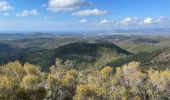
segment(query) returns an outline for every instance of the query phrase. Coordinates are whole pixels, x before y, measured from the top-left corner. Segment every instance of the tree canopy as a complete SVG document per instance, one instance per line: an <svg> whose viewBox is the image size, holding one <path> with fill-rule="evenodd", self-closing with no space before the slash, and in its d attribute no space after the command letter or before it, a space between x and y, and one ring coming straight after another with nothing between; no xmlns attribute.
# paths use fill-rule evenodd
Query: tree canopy
<svg viewBox="0 0 170 100"><path fill-rule="evenodd" d="M6 64L0 67L0 99L5 100L64 100L123 100L146 100L150 99L153 100L166 99L170 99L170 71L169 69L161 71L150 68L151 69L143 69L141 63L133 61L128 64L126 64L121 67L117 67L116 70L109 66L104 67L104 68L87 72L83 71L79 71L71 67L68 69L63 68L63 66L68 66L67 64L63 65L57 64L51 68L50 72L42 72L39 66L26 63L27 64L21 64L17 61Z"/></svg>

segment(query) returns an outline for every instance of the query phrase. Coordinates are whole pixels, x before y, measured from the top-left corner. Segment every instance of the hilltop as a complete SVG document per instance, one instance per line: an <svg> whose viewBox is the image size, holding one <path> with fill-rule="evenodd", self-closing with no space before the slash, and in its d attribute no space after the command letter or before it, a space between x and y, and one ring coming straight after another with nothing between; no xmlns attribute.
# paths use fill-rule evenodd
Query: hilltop
<svg viewBox="0 0 170 100"><path fill-rule="evenodd" d="M33 48L31 51L31 48L27 49L22 49L16 52L1 59L1 63L6 63L10 61L20 60L22 63L28 62L34 64L36 64L42 67L42 70L48 70L50 66L55 65L56 59L57 58L63 61L61 62L63 63L69 60L72 64L72 67L79 69L87 69L87 65L89 69L93 68L97 68L101 67L110 62L113 60L130 55L131 53L119 47L112 43L104 42L73 42L75 43L71 43L64 45L58 47L53 49L37 49ZM10 48L9 45L8 48Z"/></svg>
<svg viewBox="0 0 170 100"><path fill-rule="evenodd" d="M113 60L130 55L131 53L119 47L112 43L103 42L97 43L79 42L75 42L77 43L73 43L62 46L56 49L55 53L56 57L63 60L64 61L68 60L73 62L73 66L76 66L76 68L84 69L85 68L88 66L91 67L101 67L107 63L112 61Z"/></svg>

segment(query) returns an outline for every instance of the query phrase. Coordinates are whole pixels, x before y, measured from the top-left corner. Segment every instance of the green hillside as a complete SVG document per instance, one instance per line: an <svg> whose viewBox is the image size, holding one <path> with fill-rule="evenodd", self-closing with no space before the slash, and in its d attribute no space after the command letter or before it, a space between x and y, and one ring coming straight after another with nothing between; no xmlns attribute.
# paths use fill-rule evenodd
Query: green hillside
<svg viewBox="0 0 170 100"><path fill-rule="evenodd" d="M75 66L75 68L82 69L83 69L88 66L92 68L97 67L101 67L107 63L111 62L111 61L121 57L126 57L124 56L130 55L130 53L123 49L122 49L114 44L110 43L95 43L79 42L75 42L77 43L73 43L57 48L55 53L56 57L64 61L68 60L73 62L73 66Z"/></svg>
<svg viewBox="0 0 170 100"><path fill-rule="evenodd" d="M128 63L132 61L136 61L141 62L142 66L147 67L147 68L150 67L158 69L166 69L168 68L169 70L170 66L170 48L166 47L166 48L159 49L151 52L140 52L136 54L126 57L121 58L111 62L111 63L106 64L113 67L116 67L121 66L125 63Z"/></svg>
<svg viewBox="0 0 170 100"><path fill-rule="evenodd" d="M88 66L88 69L101 67L110 62L113 60L130 55L130 53L123 49L122 49L114 44L106 42L101 43L97 43L79 42L74 42L76 43L72 43L61 46L55 49L49 49L51 50L43 49L38 49L29 48L20 50L16 53L3 57L0 58L0 60L1 64L8 63L8 62L18 60L22 62L23 63L28 62L34 64L36 64L42 67L42 70L49 70L49 67L55 64L57 58L63 61L61 62L63 63L67 61L68 61L72 63L72 67L79 69L86 69Z"/></svg>
<svg viewBox="0 0 170 100"><path fill-rule="evenodd" d="M170 67L169 64L170 61L169 56L170 40L168 37L152 36L145 36L125 35L105 35L103 36L81 37L76 36L72 37L67 36L57 37L50 37L42 38L41 36L37 37L16 39L9 39L1 40L0 47L0 65L5 64L9 62L19 60L22 64L27 62L41 66L42 70L45 71L49 70L49 67L56 64L56 59L60 60L60 63L63 64L66 62L70 64L70 66L74 68L83 70L84 69L94 69L103 67L105 65L110 65L114 67L121 66L126 63L133 61L137 61L141 62L145 67L150 66L152 67L159 66L159 69L165 69ZM81 42L85 40L87 42Z"/></svg>
<svg viewBox="0 0 170 100"><path fill-rule="evenodd" d="M153 52L153 51L161 49L166 47L170 47L170 39L168 38L156 36L151 36L153 37L149 36L148 37L146 36L143 36L139 37L132 37L128 39L121 41L120 41L115 44L122 48L128 51L133 53L146 52Z"/></svg>

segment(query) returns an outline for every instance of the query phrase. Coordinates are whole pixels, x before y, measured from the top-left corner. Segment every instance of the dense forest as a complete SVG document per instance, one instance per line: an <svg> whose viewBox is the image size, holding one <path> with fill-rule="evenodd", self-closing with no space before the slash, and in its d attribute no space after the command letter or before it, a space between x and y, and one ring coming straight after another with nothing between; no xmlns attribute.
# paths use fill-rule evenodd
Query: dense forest
<svg viewBox="0 0 170 100"><path fill-rule="evenodd" d="M131 62L122 66L123 67L117 67L115 71L111 66L106 66L101 69L90 71L80 71L73 69L70 65L66 63L63 65L58 61L56 61L56 65L51 67L49 72L42 72L38 66L27 63L23 64L17 61L0 66L0 100L149 100L166 100L170 99L170 73L169 69L161 71L153 69L152 68L148 69L143 68L139 62Z"/></svg>

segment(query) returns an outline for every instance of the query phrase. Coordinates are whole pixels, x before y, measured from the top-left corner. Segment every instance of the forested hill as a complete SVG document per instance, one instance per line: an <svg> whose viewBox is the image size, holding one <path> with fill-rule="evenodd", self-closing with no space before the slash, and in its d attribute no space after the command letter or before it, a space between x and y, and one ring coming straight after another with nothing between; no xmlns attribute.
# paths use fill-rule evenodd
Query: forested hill
<svg viewBox="0 0 170 100"><path fill-rule="evenodd" d="M130 56L119 58L121 59L117 59L111 62L106 65L114 67L121 66L125 63L128 63L132 61L136 61L141 62L142 66L145 67L150 68L150 67L161 70L168 69L170 68L170 49L169 47L165 47L165 48L160 49L150 52L140 52L136 54Z"/></svg>
<svg viewBox="0 0 170 100"><path fill-rule="evenodd" d="M83 68L88 66L91 67L101 67L107 63L113 60L122 57L124 57L131 54L127 51L119 47L112 43L104 43L106 42L98 43L94 43L80 42L76 42L74 43L68 44L60 47L56 49L55 54L57 58L61 59L65 62L67 60L71 61L74 64L72 65L77 67L75 68L81 69L85 69Z"/></svg>
<svg viewBox="0 0 170 100"><path fill-rule="evenodd" d="M76 42L68 44L67 44L54 49L48 49L50 50L45 49L41 49L33 50L25 49L17 51L14 53L10 55L7 55L1 58L0 60L1 64L8 63L6 62L18 60L22 62L23 63L27 62L41 66L44 71L49 69L50 66L55 64L57 58L63 61L61 62L63 63L67 61L68 61L73 64L71 66L75 68L80 69L92 68L101 67L113 60L118 59L116 58L124 57L131 54L129 52L119 47L112 43L105 42L99 43L80 42Z"/></svg>

